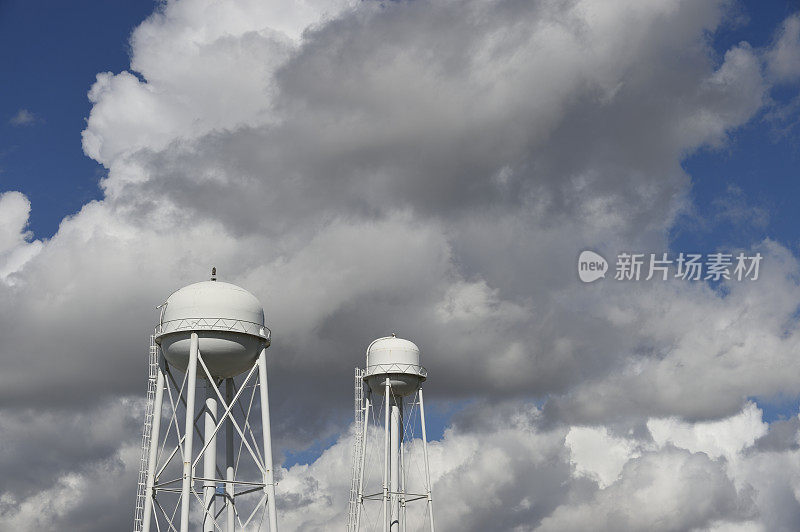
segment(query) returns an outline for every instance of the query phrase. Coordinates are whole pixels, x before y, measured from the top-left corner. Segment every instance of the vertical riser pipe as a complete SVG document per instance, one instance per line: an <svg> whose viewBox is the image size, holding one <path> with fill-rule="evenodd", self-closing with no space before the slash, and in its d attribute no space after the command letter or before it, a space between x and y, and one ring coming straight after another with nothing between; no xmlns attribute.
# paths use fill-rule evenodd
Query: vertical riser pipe
<svg viewBox="0 0 800 532"><path fill-rule="evenodd" d="M400 490L400 435L402 429L401 416L401 410L399 404L401 397L392 397L391 414L391 453L390 462L391 466L390 481L391 494L390 501L391 515L390 532L399 532L400 500L398 494Z"/></svg>
<svg viewBox="0 0 800 532"><path fill-rule="evenodd" d="M210 479L216 478L216 436L214 433L217 421L217 404L216 395L213 388L214 383L208 381L207 386L207 396L205 405L204 424L204 435L207 444L203 457L203 478ZM212 480L206 480L204 483L204 521L203 532L215 532L214 516L216 515L215 493L216 489L216 482Z"/></svg>
<svg viewBox="0 0 800 532"><path fill-rule="evenodd" d="M195 398L197 367L197 362L199 354L198 334L191 332L189 363L187 369L186 412L184 442L183 469L181 504L181 511L180 532L189 532L189 524L190 502L194 496L192 492L192 484L193 474L192 467L194 424Z"/></svg>

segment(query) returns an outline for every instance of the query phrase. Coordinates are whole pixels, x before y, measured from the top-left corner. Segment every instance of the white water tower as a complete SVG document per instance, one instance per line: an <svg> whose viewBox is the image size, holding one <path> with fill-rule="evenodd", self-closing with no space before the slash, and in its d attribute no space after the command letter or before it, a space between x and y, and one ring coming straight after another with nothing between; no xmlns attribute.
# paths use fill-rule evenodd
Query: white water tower
<svg viewBox="0 0 800 532"><path fill-rule="evenodd" d="M270 346L271 334L265 324L263 308L255 296L236 285L217 281L214 268L211 280L189 285L174 292L160 307L161 315L151 340L148 395L134 526L134 531L171 530L186 532L191 528L205 531L265 530L268 522L270 532L277 532L267 379L266 350ZM206 395L198 404L196 400L198 382ZM255 421L259 410L261 430L259 436Z"/></svg>
<svg viewBox="0 0 800 532"><path fill-rule="evenodd" d="M411 502L422 501L426 502L424 524L433 532L434 524L422 383L426 380L427 372L420 364L420 349L412 342L392 335L374 341L366 348L366 370L355 369L355 414L356 424L348 528L349 532L374 529L386 532L407 532L407 507ZM380 489L365 476L365 466L369 452L374 446L369 445L370 427L370 411L379 400L383 405L375 410L377 424L383 419L383 456L375 458L382 464ZM410 471L417 469L411 466L407 450L414 442L420 442L424 471L420 489L414 490L407 483ZM383 506L376 519L366 523L363 518L365 502L380 501ZM415 423L408 417L418 412L421 431L421 441L415 439L414 431ZM368 392L364 398L364 383Z"/></svg>

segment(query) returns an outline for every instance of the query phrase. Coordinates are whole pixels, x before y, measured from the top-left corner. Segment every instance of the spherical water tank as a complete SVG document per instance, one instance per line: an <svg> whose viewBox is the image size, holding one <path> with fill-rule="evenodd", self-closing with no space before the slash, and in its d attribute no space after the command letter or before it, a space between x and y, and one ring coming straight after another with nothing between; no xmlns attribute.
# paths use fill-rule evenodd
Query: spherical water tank
<svg viewBox="0 0 800 532"><path fill-rule="evenodd" d="M159 324L156 328L156 340L169 364L182 371L188 367L191 337L191 333L197 333L200 353L213 378L226 378L238 375L252 367L258 356L262 346L270 346L270 330L265 326L263 308L257 298L247 291L233 284L214 281L206 281L189 285L174 292L163 305ZM206 378L205 372L198 362L197 376Z"/></svg>
<svg viewBox="0 0 800 532"><path fill-rule="evenodd" d="M397 338L394 334L389 337L380 338L372 342L367 350L366 359L366 369L364 378L372 391L380 395L385 393L386 380L388 379L394 395L403 396L413 394L426 378L427 372L420 364L420 351L416 344L408 340Z"/></svg>

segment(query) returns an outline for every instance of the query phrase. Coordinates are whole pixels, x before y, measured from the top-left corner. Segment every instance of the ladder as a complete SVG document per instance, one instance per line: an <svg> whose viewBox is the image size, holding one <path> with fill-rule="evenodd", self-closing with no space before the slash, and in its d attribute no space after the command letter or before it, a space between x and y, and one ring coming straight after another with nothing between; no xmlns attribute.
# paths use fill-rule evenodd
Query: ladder
<svg viewBox="0 0 800 532"><path fill-rule="evenodd" d="M144 420L140 459L140 466L138 480L134 522L134 532L141 532L143 527L143 516L146 493L147 465L151 443L151 430L153 419L154 402L157 384L159 348L155 341L155 337L151 334L150 341L148 371L147 399Z"/></svg>
<svg viewBox="0 0 800 532"><path fill-rule="evenodd" d="M357 508L360 503L358 491L359 487L361 456L363 431L364 415L364 387L363 378L365 371L359 368L355 368L354 377L354 435L352 469L347 531L355 532Z"/></svg>

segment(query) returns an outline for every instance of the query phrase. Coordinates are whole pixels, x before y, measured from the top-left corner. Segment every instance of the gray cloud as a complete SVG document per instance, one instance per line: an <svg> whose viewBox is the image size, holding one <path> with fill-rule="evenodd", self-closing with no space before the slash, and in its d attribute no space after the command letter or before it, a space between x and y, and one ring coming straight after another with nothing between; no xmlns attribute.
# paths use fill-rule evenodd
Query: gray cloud
<svg viewBox="0 0 800 532"><path fill-rule="evenodd" d="M627 463L619 480L608 488L599 492L587 503L567 506L557 510L544 521L540 529L565 531L590 529L615 531L640 530L690 530L708 526L716 520L739 521L752 516L753 506L746 494L739 494L719 463L712 461L704 454L668 448L658 453L648 453Z"/></svg>
<svg viewBox="0 0 800 532"><path fill-rule="evenodd" d="M776 421L770 425L770 429L768 433L758 439L755 443L755 447L760 451L781 451L790 450L795 451L800 449L800 442L798 442L798 429L800 429L800 419L794 417L789 419Z"/></svg>

